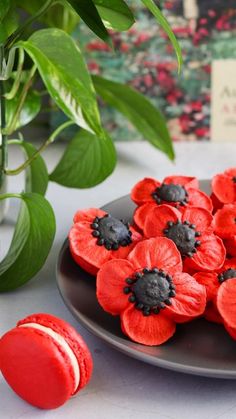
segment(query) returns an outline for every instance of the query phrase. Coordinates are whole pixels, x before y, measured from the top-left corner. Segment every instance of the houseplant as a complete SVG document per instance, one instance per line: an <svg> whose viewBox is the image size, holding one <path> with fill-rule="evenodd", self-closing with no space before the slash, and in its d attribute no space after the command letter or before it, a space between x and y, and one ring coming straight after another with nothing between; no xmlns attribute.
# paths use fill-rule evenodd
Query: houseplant
<svg viewBox="0 0 236 419"><path fill-rule="evenodd" d="M55 232L55 218L50 204L44 197L49 179L69 187L87 188L102 182L114 169L116 162L115 148L109 134L102 128L95 91L106 101L124 114L146 139L173 159L174 154L169 134L162 116L143 96L127 86L97 77L91 78L81 52L69 34L60 28L66 27L68 31L72 29L78 18L82 19L96 35L112 47L111 37L107 29L126 30L134 23L134 15L124 0L58 0L36 1L0 0L0 73L1 125L0 185L3 190L7 177L26 171L25 189L23 193L1 193L0 201L10 198L17 198L22 202L10 248L7 255L0 265L0 292L14 289L28 281L41 268L45 261L52 244ZM12 137L17 129L29 122L41 111L40 94L35 86L36 78L41 78L47 91L55 103L67 116L67 120L54 131L38 149L22 137L16 138ZM54 141L62 131L73 124L78 125L78 132L68 144L64 154L53 172L49 175L44 161L40 153ZM181 53L177 42L168 24L156 4L151 0L142 0L144 4L155 16L169 37L175 49L180 67L181 63ZM11 143L22 148L25 154L25 162L17 168L8 168L7 159ZM36 22L50 27L36 30L31 26ZM22 11L27 14L22 23ZM96 167L92 164L96 157Z"/></svg>

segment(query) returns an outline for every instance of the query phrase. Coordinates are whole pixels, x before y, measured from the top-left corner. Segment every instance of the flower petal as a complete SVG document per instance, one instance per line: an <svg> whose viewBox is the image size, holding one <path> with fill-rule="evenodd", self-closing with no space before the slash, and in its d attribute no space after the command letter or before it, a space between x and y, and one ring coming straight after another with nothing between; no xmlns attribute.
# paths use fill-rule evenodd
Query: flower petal
<svg viewBox="0 0 236 419"><path fill-rule="evenodd" d="M218 291L216 303L217 303L217 307L224 321L229 327L236 328L236 279L232 278L227 280L222 283Z"/></svg>
<svg viewBox="0 0 236 419"><path fill-rule="evenodd" d="M157 207L156 206L147 214L146 215L144 226L144 235L149 238L152 237L162 236L164 235L163 230L167 228L168 226L167 225L168 221L174 222L174 224L177 220L181 220L181 214L178 210L173 207L164 204Z"/></svg>
<svg viewBox="0 0 236 419"><path fill-rule="evenodd" d="M224 174L230 177L231 177L231 178L236 176L236 167L232 168L228 168L228 169L224 171Z"/></svg>
<svg viewBox="0 0 236 419"><path fill-rule="evenodd" d="M188 205L191 206L204 208L209 211L212 212L213 208L212 202L209 196L207 195L203 192L197 189L191 188L189 188L188 191Z"/></svg>
<svg viewBox="0 0 236 419"><path fill-rule="evenodd" d="M213 225L215 233L221 237L222 238L230 238L236 235L236 204L227 204L229 205L224 205L224 207L216 212L214 216Z"/></svg>
<svg viewBox="0 0 236 419"><path fill-rule="evenodd" d="M218 199L214 193L213 192L210 196L213 206L213 213L219 209L221 209L222 208L224 204L220 201Z"/></svg>
<svg viewBox="0 0 236 419"><path fill-rule="evenodd" d="M216 306L216 303L212 301L208 303L204 314L205 319L211 322L218 323L218 324L222 324L223 322L223 320Z"/></svg>
<svg viewBox="0 0 236 419"><path fill-rule="evenodd" d="M143 231L144 226L147 215L153 208L156 208L156 204L153 202L154 203L150 203L152 202L142 205L135 210L133 218L134 218L134 221L138 228Z"/></svg>
<svg viewBox="0 0 236 419"><path fill-rule="evenodd" d="M74 223L81 222L88 222L92 223L95 218L98 217L102 217L107 214L103 210L95 208L90 208L88 209L80 210L76 212L73 219Z"/></svg>
<svg viewBox="0 0 236 419"><path fill-rule="evenodd" d="M111 256L111 252L107 250L104 246L98 246L96 243L97 239L92 236L91 232L90 223L88 222L80 222L73 225L69 233L69 240L70 250L72 255L74 259L79 265L90 273L95 274L102 264L109 260ZM92 271L86 268L92 267ZM80 264L83 259L85 263Z"/></svg>
<svg viewBox="0 0 236 419"><path fill-rule="evenodd" d="M182 263L181 256L174 243L174 242L164 237L158 237L149 239L148 239L138 243L128 256L128 260L132 262L132 263L137 271L146 267L150 269L156 267L163 270L171 275L182 270Z"/></svg>
<svg viewBox="0 0 236 419"><path fill-rule="evenodd" d="M183 221L188 221L192 224L196 225L196 230L201 232L207 229L211 226L213 219L213 217L209 211L203 208L189 207L188 207L184 209L183 214L183 218L182 216Z"/></svg>
<svg viewBox="0 0 236 419"><path fill-rule="evenodd" d="M236 270L236 257L232 258L226 260L224 265L222 269L222 271L225 270L227 270L231 268Z"/></svg>
<svg viewBox="0 0 236 419"><path fill-rule="evenodd" d="M228 239L224 239L224 244L226 248L227 255L228 255L232 257L236 257L236 236L231 237L233 238Z"/></svg>
<svg viewBox="0 0 236 419"><path fill-rule="evenodd" d="M176 287L176 296L173 298L171 298L172 305L165 307L165 314L171 317L174 321L179 322L186 322L196 317L200 316L204 312L206 305L206 293L205 288L201 285L192 277L186 273L177 273L172 278L174 283Z"/></svg>
<svg viewBox="0 0 236 419"><path fill-rule="evenodd" d="M187 265L197 270L204 271L212 271L217 270L221 268L225 260L226 252L225 248L221 239L213 234L202 234L199 238L201 242L200 246L197 248L197 252L194 254L192 258L187 258L186 261Z"/></svg>
<svg viewBox="0 0 236 419"><path fill-rule="evenodd" d="M175 331L176 327L174 322L166 317L161 313L156 315L152 314L148 316L144 316L142 312L138 310L133 306L131 306L122 313L121 318L122 326L122 330L126 333L128 337L134 341L142 344L151 346L155 345L159 345L165 342L172 337Z"/></svg>
<svg viewBox="0 0 236 419"><path fill-rule="evenodd" d="M232 180L232 178L227 175L223 174L219 174L215 176L214 176L212 180L212 190L214 194L218 199L220 201L223 203L227 204L228 203L232 203L236 201L236 188L234 183Z"/></svg>
<svg viewBox="0 0 236 419"><path fill-rule="evenodd" d="M152 178L144 178L144 179L135 184L131 191L131 198L136 204L141 205L148 202L153 202L154 198L153 200L152 194L159 185L160 187L160 182Z"/></svg>
<svg viewBox="0 0 236 419"><path fill-rule="evenodd" d="M219 282L217 273L213 272L197 272L197 273L193 275L194 279L200 284L204 286L205 286L207 295L207 301L211 301L215 300L217 293L218 290L220 286L220 282Z"/></svg>
<svg viewBox="0 0 236 419"><path fill-rule="evenodd" d="M178 175L176 176L169 176L164 179L163 183L170 184L176 184L181 185L186 187L186 189L191 188L199 188L199 183L196 177L190 177Z"/></svg>
<svg viewBox="0 0 236 419"><path fill-rule="evenodd" d="M120 314L124 310L131 304L128 300L128 295L123 292L124 287L128 286L125 281L125 279L133 275L134 269L132 265L129 261L125 260L113 259L104 264L99 271L97 275L96 287L97 298L100 304L104 310L114 315Z"/></svg>

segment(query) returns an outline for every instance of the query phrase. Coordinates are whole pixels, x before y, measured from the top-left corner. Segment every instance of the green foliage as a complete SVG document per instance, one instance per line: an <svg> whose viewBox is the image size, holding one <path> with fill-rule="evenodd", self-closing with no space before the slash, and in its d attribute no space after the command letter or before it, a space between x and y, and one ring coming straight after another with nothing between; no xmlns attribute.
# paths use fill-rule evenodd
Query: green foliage
<svg viewBox="0 0 236 419"><path fill-rule="evenodd" d="M173 146L169 134L164 118L160 112L141 94L130 87L126 85L108 80L98 76L93 76L93 80L96 91L101 96L104 101L115 108L124 115L151 144L167 154L169 158L173 160L174 156Z"/></svg>
<svg viewBox="0 0 236 419"><path fill-rule="evenodd" d="M17 288L22 285L34 276L43 265L53 242L55 231L55 218L51 207L47 200L38 194L25 193L17 196L22 202L20 211L16 225L14 235L8 252L6 256L0 264L0 292L7 291Z"/></svg>
<svg viewBox="0 0 236 419"><path fill-rule="evenodd" d="M106 28L121 31L126 31L132 26L135 21L135 19L131 10L123 0L94 0L94 4L96 5L98 12L101 17Z"/></svg>
<svg viewBox="0 0 236 419"><path fill-rule="evenodd" d="M116 152L112 141L108 134L104 131L100 136L96 136L84 130L80 130L68 145L62 158L50 176L50 180L54 181L68 187L79 188L86 188L94 186L101 182L112 173L116 163Z"/></svg>
<svg viewBox="0 0 236 419"><path fill-rule="evenodd" d="M35 90L30 90L28 93L23 105L16 123L15 130L26 125L30 122L37 116L40 111L41 105L41 99ZM7 130L9 126L10 126L18 107L20 96L20 91L19 89L14 98L6 101L6 112Z"/></svg>
<svg viewBox="0 0 236 419"><path fill-rule="evenodd" d="M47 189L49 178L47 168L45 163L43 159L40 155L38 155L26 169L25 186L25 192L31 192L36 193L41 195L45 195ZM21 141L20 145L24 151L27 158L31 158L35 154L37 150L32 144L25 141Z"/></svg>

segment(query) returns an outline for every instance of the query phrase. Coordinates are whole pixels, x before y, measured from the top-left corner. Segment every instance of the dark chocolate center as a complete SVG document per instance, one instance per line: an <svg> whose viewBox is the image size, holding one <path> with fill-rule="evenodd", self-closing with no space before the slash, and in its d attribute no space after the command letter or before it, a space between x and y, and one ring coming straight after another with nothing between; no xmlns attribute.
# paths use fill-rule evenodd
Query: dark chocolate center
<svg viewBox="0 0 236 419"><path fill-rule="evenodd" d="M218 279L220 283L222 283L226 280L232 278L236 278L236 269L230 268L226 270L218 275Z"/></svg>
<svg viewBox="0 0 236 419"><path fill-rule="evenodd" d="M171 297L175 297L175 287L170 276L157 268L151 269L144 268L142 272L137 272L133 278L127 278L126 282L129 286L124 287L124 294L130 294L129 299L130 302L135 303L135 307L139 310L141 310L145 316L149 315L152 313L157 314L168 305L171 305Z"/></svg>
<svg viewBox="0 0 236 419"><path fill-rule="evenodd" d="M164 184L164 183L159 187L157 187L152 195L153 199L159 204L163 202L171 202L178 203L181 205L186 205L186 204L188 200L188 194L186 190L183 186L175 184Z"/></svg>
<svg viewBox="0 0 236 419"><path fill-rule="evenodd" d="M167 227L163 231L166 237L174 241L178 249L183 257L192 257L195 252L196 254L197 248L202 243L195 238L200 236L200 232L196 232L196 227L194 224L190 224L187 220L182 223L179 220L175 223L171 222L171 221L167 223Z"/></svg>
<svg viewBox="0 0 236 419"><path fill-rule="evenodd" d="M119 220L107 214L103 218L96 217L90 227L93 229L92 235L98 238L97 244L101 246L104 245L107 250L117 250L121 246L125 246L129 245L132 241L131 237L133 233L129 229L129 224L124 222L123 220Z"/></svg>

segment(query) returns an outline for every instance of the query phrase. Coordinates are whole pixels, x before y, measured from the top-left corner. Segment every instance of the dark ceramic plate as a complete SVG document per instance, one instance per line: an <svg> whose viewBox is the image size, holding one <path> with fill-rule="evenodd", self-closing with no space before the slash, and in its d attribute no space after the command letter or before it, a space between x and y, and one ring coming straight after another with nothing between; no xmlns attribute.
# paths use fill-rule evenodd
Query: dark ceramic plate
<svg viewBox="0 0 236 419"><path fill-rule="evenodd" d="M72 260L66 240L61 250L57 265L57 281L60 292L65 303L76 318L82 324L91 332L102 339L116 349L130 356L151 364L176 371L204 376L220 378L236 379L236 343L229 336L221 325L210 323L202 319L186 324L178 326L176 334L166 343L158 347L149 347L132 342L121 332L119 318L114 317L103 311L96 300L95 279L84 271ZM104 210L119 218L130 220L135 206L127 195L104 206ZM208 192L210 182L202 181L201 188Z"/></svg>

